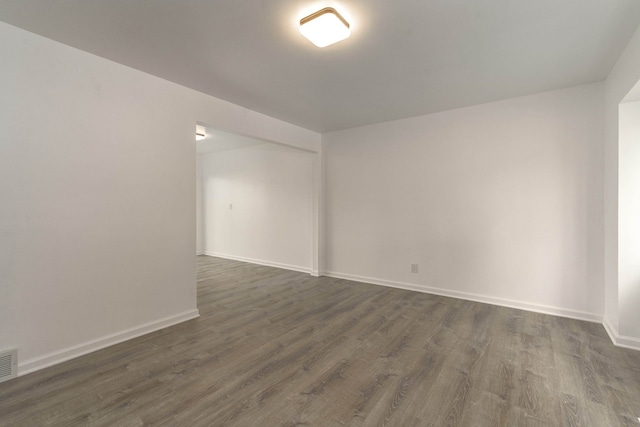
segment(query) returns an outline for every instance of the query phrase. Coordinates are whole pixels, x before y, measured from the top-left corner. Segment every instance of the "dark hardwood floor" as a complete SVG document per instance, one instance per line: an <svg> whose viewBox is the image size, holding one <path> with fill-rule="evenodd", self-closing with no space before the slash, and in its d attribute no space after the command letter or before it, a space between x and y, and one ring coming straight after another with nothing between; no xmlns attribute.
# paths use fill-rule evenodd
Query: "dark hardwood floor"
<svg viewBox="0 0 640 427"><path fill-rule="evenodd" d="M328 278L316 278L300 273L203 256L198 257L198 304L202 317L0 384L0 426L82 425L103 426L379 426L638 426L640 414L640 352L613 347L601 325L455 299Z"/></svg>

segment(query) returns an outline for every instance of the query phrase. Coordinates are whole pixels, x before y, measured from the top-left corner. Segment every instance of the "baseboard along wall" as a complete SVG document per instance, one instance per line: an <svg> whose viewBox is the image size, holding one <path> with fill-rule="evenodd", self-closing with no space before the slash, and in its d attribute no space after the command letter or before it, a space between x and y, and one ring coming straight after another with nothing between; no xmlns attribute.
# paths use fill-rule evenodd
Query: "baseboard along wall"
<svg viewBox="0 0 640 427"><path fill-rule="evenodd" d="M631 349L636 350L640 350L640 340L632 337L624 336L619 334L617 329L609 319L606 316L603 321L603 325L612 342L619 347Z"/></svg>
<svg viewBox="0 0 640 427"><path fill-rule="evenodd" d="M569 318L602 324L614 345L625 348L636 350L640 350L640 340L630 337L620 335L609 319L598 314L563 308L529 303L525 302L450 290L407 283L391 281L330 271L319 272L303 267L212 252L204 251L203 255L211 256L279 268L310 274L314 276L324 276L389 287L467 300ZM194 309L109 335L25 361L18 364L18 376L24 375L128 340L189 320L199 317L198 309Z"/></svg>
<svg viewBox="0 0 640 427"><path fill-rule="evenodd" d="M308 267L305 267L287 264L269 261L250 258L232 255L216 252L208 251L204 251L204 255L239 261L244 262L261 265L284 269L306 273L316 276L319 274Z"/></svg>
<svg viewBox="0 0 640 427"><path fill-rule="evenodd" d="M432 294L512 308L533 312L586 321L602 324L613 344L619 347L636 350L640 350L640 340L630 337L619 335L616 328L601 314L587 312L576 310L530 303L522 301L512 300L470 293L455 291L432 287L400 282L391 281L368 277L348 274L330 271L325 271L320 275L331 277L384 286Z"/></svg>
<svg viewBox="0 0 640 427"><path fill-rule="evenodd" d="M147 323L93 340L53 352L18 363L18 376L25 375L93 352L128 340L153 332L199 317L199 311L194 309Z"/></svg>
<svg viewBox="0 0 640 427"><path fill-rule="evenodd" d="M617 332L602 314L586 312L577 310L531 303L527 302L483 295L450 290L408 283L392 281L331 271L317 271L302 267L247 258L205 251L205 255L229 259L261 265L269 266L307 273L317 277L325 276L371 284L396 288L478 302L545 314L602 324L614 345L625 348L640 350L640 340L631 337L621 336Z"/></svg>
<svg viewBox="0 0 640 427"><path fill-rule="evenodd" d="M537 304L471 293L450 290L408 283L398 282L368 277L341 273L337 272L328 271L322 274L331 277L384 286L450 297L483 303L518 309L545 314L553 315L592 322L602 323L603 319L602 315L575 310Z"/></svg>

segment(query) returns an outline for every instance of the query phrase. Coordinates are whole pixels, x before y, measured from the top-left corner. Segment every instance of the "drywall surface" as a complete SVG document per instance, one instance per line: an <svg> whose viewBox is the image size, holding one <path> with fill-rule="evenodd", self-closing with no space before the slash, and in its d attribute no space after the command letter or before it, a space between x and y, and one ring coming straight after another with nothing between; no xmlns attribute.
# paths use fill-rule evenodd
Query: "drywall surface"
<svg viewBox="0 0 640 427"><path fill-rule="evenodd" d="M205 253L310 272L312 264L313 153L272 144L261 144L248 147L201 155L202 167L205 226Z"/></svg>
<svg viewBox="0 0 640 427"><path fill-rule="evenodd" d="M618 333L623 336L640 338L640 279L640 102L621 103L619 110L619 150L621 154L619 161L619 262L618 281L619 318Z"/></svg>
<svg viewBox="0 0 640 427"><path fill-rule="evenodd" d="M607 78L605 85L605 219L605 324L614 341L626 345L640 348L640 334L633 336L626 335L629 329L623 334L619 329L624 329L623 324L629 324L629 319L622 319L620 311L621 301L619 292L621 288L626 286L621 283L620 269L624 267L631 254L619 252L625 250L619 244L619 237L625 233L624 229L619 228L619 217L624 214L619 211L619 184L620 176L619 163L627 154L620 145L618 132L620 124L619 119L619 105L636 85L640 79L640 30L638 28Z"/></svg>
<svg viewBox="0 0 640 427"><path fill-rule="evenodd" d="M640 28L634 34L630 41L607 78L605 85L605 278L606 300L606 318L610 326L617 329L619 320L618 315L618 195L619 172L618 167L619 152L618 135L619 122L618 117L618 106L640 79Z"/></svg>
<svg viewBox="0 0 640 427"><path fill-rule="evenodd" d="M602 192L603 84L592 84L403 120L389 122L323 135L323 148L326 159L326 222L327 274L428 291L600 321L603 311L603 231ZM418 273L411 273L409 264L418 264Z"/></svg>
<svg viewBox="0 0 640 427"><path fill-rule="evenodd" d="M194 125L199 121L223 130L314 150L320 147L320 135L211 97L16 28L0 22L0 201L0 348L19 348L19 372L24 373L197 315L194 249L196 245L196 213Z"/></svg>
<svg viewBox="0 0 640 427"><path fill-rule="evenodd" d="M202 169L202 160L201 156L196 156L196 177L195 175L196 182L196 254L199 255L204 253L204 229L203 206Z"/></svg>

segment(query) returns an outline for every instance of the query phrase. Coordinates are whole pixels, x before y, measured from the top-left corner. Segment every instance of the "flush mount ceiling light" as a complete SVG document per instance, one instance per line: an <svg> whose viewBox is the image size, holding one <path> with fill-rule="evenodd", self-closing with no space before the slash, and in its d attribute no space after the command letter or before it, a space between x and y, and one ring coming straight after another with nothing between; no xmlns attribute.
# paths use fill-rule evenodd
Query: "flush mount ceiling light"
<svg viewBox="0 0 640 427"><path fill-rule="evenodd" d="M347 38L350 34L350 25L334 8L326 7L301 19L300 22L300 33L318 47L325 47Z"/></svg>
<svg viewBox="0 0 640 427"><path fill-rule="evenodd" d="M203 133L196 133L196 141L205 139L205 134Z"/></svg>

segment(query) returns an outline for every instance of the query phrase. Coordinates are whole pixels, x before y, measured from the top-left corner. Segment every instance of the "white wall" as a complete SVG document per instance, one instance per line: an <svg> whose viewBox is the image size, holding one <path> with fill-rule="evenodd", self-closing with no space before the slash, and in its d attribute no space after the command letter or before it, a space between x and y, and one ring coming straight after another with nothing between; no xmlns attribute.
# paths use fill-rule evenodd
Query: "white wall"
<svg viewBox="0 0 640 427"><path fill-rule="evenodd" d="M196 233L196 254L199 255L204 253L204 229L203 206L202 169L202 156L198 155L196 157Z"/></svg>
<svg viewBox="0 0 640 427"><path fill-rule="evenodd" d="M320 147L320 135L251 111L18 29L0 22L0 216L0 349L18 347L21 374L197 315L194 255L196 224L194 126L198 120L219 129L314 150Z"/></svg>
<svg viewBox="0 0 640 427"><path fill-rule="evenodd" d="M21 374L196 315L194 249L196 245L195 150L192 136L196 120L216 129L319 151L320 135L0 23L0 312L0 349L18 347ZM327 269L340 273L419 288L493 300L504 298L577 316L602 313L601 87L591 85L324 135L328 151L326 220L316 202L314 214L327 223ZM634 334L638 319L625 308L618 317L618 154L618 104L640 78L640 30L636 32L606 83L606 315L615 333ZM408 274L410 261L420 263L419 275ZM316 223L313 239L324 240ZM322 165L314 164L316 176L323 177ZM640 336L623 338L628 343L640 342Z"/></svg>
<svg viewBox="0 0 640 427"><path fill-rule="evenodd" d="M313 153L272 144L261 144L244 148L215 152L202 155L205 228L205 253L213 255L304 271L311 271L312 265Z"/></svg>
<svg viewBox="0 0 640 427"><path fill-rule="evenodd" d="M640 187L640 102L621 103L619 110L619 148L621 155L619 159L619 280L618 292L619 304L619 334L630 337L640 337Z"/></svg>
<svg viewBox="0 0 640 427"><path fill-rule="evenodd" d="M619 217L626 214L619 211L619 172L619 162L629 154L619 144L619 105L640 80L640 27L634 34L605 82L605 242L605 325L613 340L619 344L640 349L640 334L634 326L640 324L640 319L630 313L620 313L621 300L620 289L633 286L633 283L623 283L624 278L620 276L620 272L629 262L638 262L632 259L633 252L627 252L619 243L619 237L627 234L628 230L619 227Z"/></svg>
<svg viewBox="0 0 640 427"><path fill-rule="evenodd" d="M594 84L322 135L326 159L326 238L328 274L423 290L595 320L603 315L603 209L602 192L603 88L601 84ZM410 263L419 263L419 274L410 274Z"/></svg>

